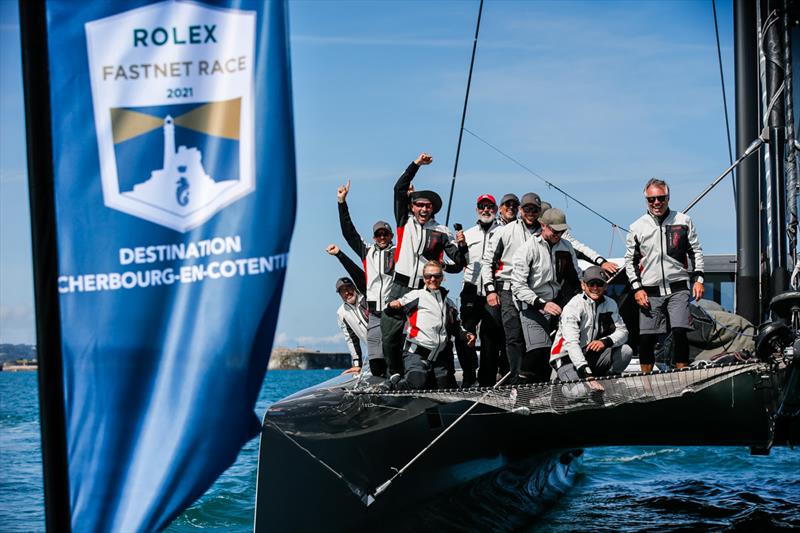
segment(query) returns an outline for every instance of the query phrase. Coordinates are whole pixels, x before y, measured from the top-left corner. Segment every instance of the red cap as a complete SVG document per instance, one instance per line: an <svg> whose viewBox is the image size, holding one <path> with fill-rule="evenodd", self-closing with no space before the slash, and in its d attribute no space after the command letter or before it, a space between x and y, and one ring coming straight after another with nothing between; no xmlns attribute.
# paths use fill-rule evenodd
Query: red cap
<svg viewBox="0 0 800 533"><path fill-rule="evenodd" d="M479 196L477 200L476 205L480 205L483 201L487 200L491 202L496 207L497 203L495 199L492 195L488 194L484 194L480 196Z"/></svg>

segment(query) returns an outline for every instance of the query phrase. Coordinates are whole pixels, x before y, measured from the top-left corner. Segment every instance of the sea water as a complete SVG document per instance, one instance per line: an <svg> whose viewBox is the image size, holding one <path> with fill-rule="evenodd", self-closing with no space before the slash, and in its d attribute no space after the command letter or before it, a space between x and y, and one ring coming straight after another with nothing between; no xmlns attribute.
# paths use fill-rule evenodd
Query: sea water
<svg viewBox="0 0 800 533"><path fill-rule="evenodd" d="M758 531L800 528L800 450L774 448L769 456L750 456L748 448L656 447L607 447L587 450L579 467L574 486L554 504L529 517L530 531L597 531L686 530L690 529ZM0 372L0 532L27 532L44 530L44 521L36 372L12 373ZM200 499L173 522L166 531L176 533L197 531L252 532L259 439L254 439L242 449L237 460ZM292 393L337 375L337 370L273 371L268 374L258 399L256 410L261 417L268 405Z"/></svg>

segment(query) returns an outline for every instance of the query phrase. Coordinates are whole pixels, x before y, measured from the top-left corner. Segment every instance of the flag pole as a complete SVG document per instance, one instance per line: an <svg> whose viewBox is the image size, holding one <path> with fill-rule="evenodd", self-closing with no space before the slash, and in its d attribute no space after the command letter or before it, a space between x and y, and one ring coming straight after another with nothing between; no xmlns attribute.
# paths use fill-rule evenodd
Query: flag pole
<svg viewBox="0 0 800 533"><path fill-rule="evenodd" d="M70 532L71 528L62 355L59 297L57 288L58 264L56 231L52 137L50 128L51 120L46 15L45 0L20 0L19 5L25 103L28 171L37 340L38 382L45 509L45 522L48 531Z"/></svg>

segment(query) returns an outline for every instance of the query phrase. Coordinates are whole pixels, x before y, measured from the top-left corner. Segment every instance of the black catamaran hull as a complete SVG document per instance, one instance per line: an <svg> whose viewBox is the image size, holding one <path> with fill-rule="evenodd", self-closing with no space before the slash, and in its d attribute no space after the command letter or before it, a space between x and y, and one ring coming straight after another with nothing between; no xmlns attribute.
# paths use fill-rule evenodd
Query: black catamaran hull
<svg viewBox="0 0 800 533"><path fill-rule="evenodd" d="M473 402L439 392L413 395L376 395L350 392L346 387L322 385L302 392L272 406L264 420L258 478L255 531L318 530L343 531L363 527L393 529L402 516L407 519L438 494L443 494L482 476L512 472L537 480L531 492L557 492L572 476L573 459L583 447L615 445L665 445L748 446L757 451L769 449L773 442L776 411L783 397L787 367L783 365L743 364L727 375L706 380L702 386L690 384L663 399L649 400L630 394L627 402L608 402L613 386L644 391L662 386L656 377L632 376L606 383L606 399L554 401L552 412L530 411L517 399L517 406L509 409L481 403L377 496L373 496L379 487L451 425ZM480 491L461 491L459 498L482 498ZM666 374L691 376L702 369ZM547 385L554 399L559 385ZM506 515L494 518L508 521Z"/></svg>

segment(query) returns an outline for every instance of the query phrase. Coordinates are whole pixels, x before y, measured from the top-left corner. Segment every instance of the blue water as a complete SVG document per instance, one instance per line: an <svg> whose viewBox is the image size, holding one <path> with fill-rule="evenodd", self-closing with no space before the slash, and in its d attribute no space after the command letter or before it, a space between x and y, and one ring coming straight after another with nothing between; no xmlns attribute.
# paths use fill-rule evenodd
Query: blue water
<svg viewBox="0 0 800 533"><path fill-rule="evenodd" d="M800 451L776 447L768 457L750 456L747 448L669 448L617 447L587 450L572 489L552 506L534 518L531 531L674 531L691 529L757 531L800 528ZM0 373L0 532L38 532L44 529L42 483L39 438L36 373ZM222 475L206 494L172 524L167 531L177 533L197 531L252 531L258 446L255 438L242 450L236 463ZM261 416L269 404L293 392L335 376L339 371L273 371L268 374L257 403L257 413Z"/></svg>

